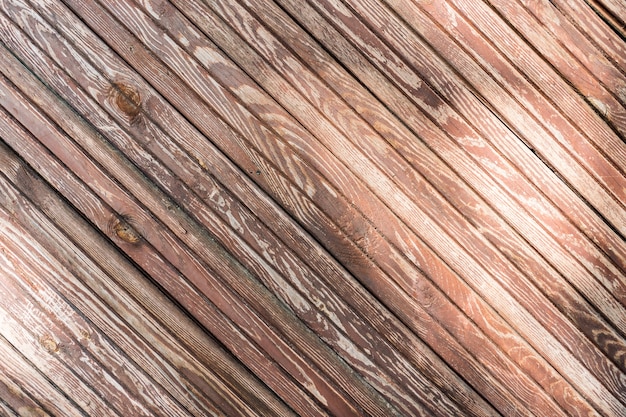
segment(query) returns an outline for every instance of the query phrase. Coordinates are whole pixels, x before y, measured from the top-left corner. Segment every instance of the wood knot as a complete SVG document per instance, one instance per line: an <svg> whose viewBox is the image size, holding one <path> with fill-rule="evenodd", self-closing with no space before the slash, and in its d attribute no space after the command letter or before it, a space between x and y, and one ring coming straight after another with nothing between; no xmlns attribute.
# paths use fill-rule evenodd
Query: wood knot
<svg viewBox="0 0 626 417"><path fill-rule="evenodd" d="M132 123L139 115L141 110L141 96L135 87L117 81L111 88L111 93L114 104L119 108L121 112L125 114Z"/></svg>
<svg viewBox="0 0 626 417"><path fill-rule="evenodd" d="M140 242L141 236L125 217L117 217L113 219L111 226L112 230L118 238L128 243L132 244L136 244Z"/></svg>
<svg viewBox="0 0 626 417"><path fill-rule="evenodd" d="M59 350L59 346L57 342L49 335L45 335L41 337L39 341L43 348L50 353L57 353Z"/></svg>

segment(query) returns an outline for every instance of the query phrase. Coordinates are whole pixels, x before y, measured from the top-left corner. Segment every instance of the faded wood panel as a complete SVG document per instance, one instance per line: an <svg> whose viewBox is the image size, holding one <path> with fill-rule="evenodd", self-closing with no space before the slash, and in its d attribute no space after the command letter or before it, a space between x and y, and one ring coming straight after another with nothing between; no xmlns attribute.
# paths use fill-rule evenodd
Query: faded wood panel
<svg viewBox="0 0 626 417"><path fill-rule="evenodd" d="M219 399L212 390L228 395L221 382L213 377L207 367L222 373L227 384L247 395L249 401L255 396L269 404L254 403L257 409L273 409L279 415L290 415L286 411L272 404L271 397L246 376L229 358L220 353L220 349L198 329L169 301L153 287L116 252L111 250L101 237L78 219L59 198L28 172L15 157L7 153L3 155L3 162L10 170L5 173L30 193L29 198L40 206L44 206L47 212L70 237L83 245L92 256L136 298L129 298L117 284L111 281L93 264L77 258L67 266L80 276L107 304L98 301L80 284L74 282L66 287L59 287L74 304L121 346L145 370L150 370L164 386L177 393L179 400L191 410L197 410L197 415L204 415L213 411L207 400L212 399L226 410L243 412L246 406L237 405L237 400ZM5 204L10 204L10 209L23 223L35 226L40 239L48 239L47 249L53 252L58 259L71 260L77 250L68 245L49 222L38 214L36 209L5 186ZM140 338L132 336L133 332L123 321L130 323L164 358L158 358L151 354L152 349ZM161 327L160 323L142 311L135 300L139 301L157 317L166 322L170 330ZM155 264L164 271L168 267L159 263L155 258ZM183 280L177 276L169 277L174 282ZM193 393L190 405L189 392L190 388ZM179 342L184 342L185 348L181 350ZM118 312L119 318L107 310ZM185 350L191 348L192 356ZM140 321L135 320L139 316L144 318ZM50 236L58 236L56 241Z"/></svg>
<svg viewBox="0 0 626 417"><path fill-rule="evenodd" d="M165 239L153 240L160 248L176 248L176 253L169 249L169 257L176 262L179 269L188 276L193 277L201 290L211 298L220 297L225 297L221 303L232 314L242 314L246 322L251 319L254 326L248 328L248 335L255 338L263 343L260 332L250 333L252 328L266 328L264 335L272 334L265 324L256 317L247 318L246 307L230 292L221 284L215 281L214 277L194 258L185 249L180 249L176 241L166 235ZM107 233L113 232L110 227L111 219L116 219L119 215L104 208L99 200L85 186L81 185L74 179L66 177L68 174L53 161L49 161L53 164L50 168L54 174L45 176L48 180L53 182L58 187L65 190L72 190L70 195L65 195L85 212L91 212L91 220L98 224L102 232ZM144 216L142 210L132 210L135 228L143 231L154 231L158 235L163 232L160 227L152 225L146 227L140 222L153 220ZM47 151L37 147L29 152L25 147L30 137L23 136L18 148L25 153L27 158L32 158L35 154L39 157ZM212 305L200 302L196 302L192 305L197 309L206 314ZM243 355L243 358L253 357L262 364L268 360L254 354L253 350L248 349L250 357ZM275 358L284 353L271 345L267 345ZM220 321L214 322L204 319L203 323L213 330ZM80 164L84 163L81 158L69 157L67 161L73 161ZM150 242L152 236L144 232L142 238ZM295 355L292 359L298 363L302 363L302 359ZM122 206L120 211L124 213L132 212ZM279 347L284 344L279 339L275 339ZM103 193L103 187L97 186L98 192ZM104 193L105 197L113 197L112 193ZM138 242L130 242L120 239L123 243L132 244ZM15 135L15 131L8 131L7 135ZM99 184L107 184L106 180L101 179ZM119 192L114 195L118 198L124 194ZM144 251L149 248L145 245L140 245ZM150 258L144 256L143 262L147 262ZM269 377L275 377L275 373L269 373ZM225 341L231 345L235 340ZM310 409L314 409L315 405L310 404ZM246 341L243 336L239 342ZM159 276L155 269L154 276ZM177 225L180 231L183 226ZM193 230L188 225L187 230ZM208 285L212 280L214 285ZM225 321L222 316L221 321ZM96 179L92 177L92 181Z"/></svg>
<svg viewBox="0 0 626 417"><path fill-rule="evenodd" d="M244 290L243 291L248 293L248 297L251 297L253 303L257 304L262 310L266 310L267 308L271 308L275 305L273 301L269 301L261 302L250 295L254 294L255 298L259 296L259 290L257 289L253 290L254 287L259 288L255 283L253 288L249 287L250 286L243 287L239 284L239 291ZM65 162L71 165L76 164L75 157L68 156L68 149L62 149L57 147L55 151L65 154ZM199 266L187 255L187 257L191 262L185 263L185 267L188 268L190 267L195 269L196 271L195 275L191 274L195 277L199 273L206 276L206 272L198 270ZM183 238L188 238L191 234L186 234L186 230L192 230L196 227L189 225L182 228L177 222L176 226L177 230L183 235ZM318 342L314 341L314 339L310 339L313 343L300 344L306 350L310 350L314 348L310 347L316 345L320 346ZM200 249L201 252L212 257L216 255L208 252L205 244L199 247L196 243L196 250ZM347 378L342 374L338 374L338 370L340 367L335 366L328 368L330 371L341 378ZM149 226L140 224L139 227L146 231L151 230L156 231L160 229L159 227ZM300 365L298 366L303 366L304 364L299 356L293 354L292 358L298 363L299 361ZM355 385L353 381L350 386L351 390L357 389L356 393L359 393L358 389L362 389L358 383ZM280 345L284 345L283 341L274 336L271 337L275 340L274 344ZM223 305L228 305L231 310L233 309L233 306L237 306L239 303L228 302L228 303ZM362 396L366 402L371 402L373 398L369 395L367 396ZM274 322L278 316L279 317L283 314L274 314L269 316ZM256 321L256 326L260 326L269 330L262 322ZM79 169L78 166L74 166L73 168L75 172L79 172L85 169L84 167ZM55 141L48 141L48 146L52 145L54 147L58 146ZM101 173L101 178L98 180L100 184L104 184L108 181L103 179ZM116 202L118 204L129 204L123 200L125 199L121 199ZM137 181L130 183L132 189L137 187ZM296 333L293 337L300 338L304 335L301 333ZM100 156L108 157L111 155L106 155L106 152L100 152ZM119 199L123 193L116 192L115 196ZM218 268L224 269L223 263L219 263ZM224 271L232 277L232 272L231 270ZM93 151L94 145L92 141L92 145L87 148ZM323 346L321 352L328 352ZM266 335L273 334L271 331L265 333ZM260 336L256 333L253 335L258 338ZM212 297L219 296L216 294L211 294ZM293 333L292 327L287 329ZM91 179L92 184L94 184L95 179ZM138 215L137 222L141 223ZM326 359L322 359L325 356L323 354L321 359L321 360L328 360ZM140 210L133 210L139 214ZM121 206L122 211L124 211L124 206ZM70 127L75 130L76 126L75 126ZM111 197L109 195L105 194L107 197ZM299 324L294 323L296 327ZM101 189L97 190L102 193ZM194 238L198 238L195 235ZM273 352L276 352L275 348ZM70 149L72 147L70 144ZM75 152L79 152L78 150Z"/></svg>
<svg viewBox="0 0 626 417"><path fill-rule="evenodd" d="M607 376L607 380L611 380L616 377L619 372L620 371L613 371L613 376ZM430 225L427 227L423 227L422 230L427 229L425 230L432 229L432 226ZM400 207L403 205L401 204L396 204L395 207ZM563 324L567 326L567 324L566 322L562 322ZM541 300L540 296L539 298L535 298L538 300ZM514 291L515 293L519 293L519 291ZM337 15L341 15L339 14L335 14L335 16ZM611 366L609 363L608 366ZM598 370L600 370L599 367ZM616 392L618 391L613 391Z"/></svg>
<svg viewBox="0 0 626 417"><path fill-rule="evenodd" d="M22 336L51 327L87 366L74 374L91 390L107 392L113 408L134 407L135 415L147 412L155 397L174 415L188 412L194 415L620 415L626 411L626 246L623 239L626 152L621 135L623 45L608 7L577 2L443 2L299 0L217 2L1 0L0 47L0 137L18 153L0 152L2 204L38 242L7 233L24 248L42 247L70 272L67 284L15 275L0 286L9 296L0 304ZM45 310L43 297L57 291L81 312L72 321L34 320L30 312ZM102 332L95 344L80 344L82 315ZM119 379L120 393L94 378L100 372ZM94 366L98 353L126 369ZM74 355L57 355L55 364L69 365ZM19 309L31 300L41 307ZM32 294L12 296L28 286ZM26 269L42 266L35 258Z"/></svg>
<svg viewBox="0 0 626 417"><path fill-rule="evenodd" d="M343 353L346 358L351 356L349 345L352 343L344 339L342 339L340 335L336 336L331 333L330 335L326 336L324 334L329 332L318 326L317 331L323 337L328 340L338 339L339 341L337 345L338 349L342 346L349 346L342 349L344 349ZM407 375L407 377L413 375L412 370L409 368L404 367L402 370L398 370L394 369L396 363L402 363L402 360L398 358L388 359L383 356L383 359L386 361L388 369L393 370L394 373L398 375ZM197 201L193 201L193 197L188 197L189 201L185 204L185 202L181 203L183 207L188 208L189 211L193 213L202 213L207 212L198 203ZM344 321L348 324L355 326L358 324L358 320L352 318L349 312L339 312L339 316L348 316ZM277 286L270 283L276 293L281 295L287 293L281 288L281 284L279 281ZM223 228L223 226L212 224L208 224L205 222L206 226L217 232L216 228L218 229ZM382 350L380 348L385 349L383 346L379 346L380 349L374 349L368 342L367 350L372 351L380 352ZM239 259L245 261L248 256L240 251L238 252L240 253L234 252L239 255ZM290 271L294 272L291 268L297 270L298 266L292 263L294 262L290 262L287 264ZM365 329L361 329L359 331L362 335L371 330ZM155 183L160 184L161 179L157 177L154 178ZM153 137L149 137L145 139L148 141L157 140L157 139ZM293 310L297 310L302 308L301 306L295 305ZM256 233L262 236L266 234L262 231ZM236 245L230 245L236 248L239 246L246 246L242 244ZM261 268L259 273L263 273L263 271L268 268L266 267L262 269ZM326 323L321 324L328 329L328 324ZM155 170L155 166L153 164L151 167L153 172ZM275 245L274 245L276 251L281 249ZM354 331L350 334L355 335L360 333L354 332ZM128 150L126 150L126 154L130 154ZM229 213L225 213L231 216L233 215ZM293 266L289 266L289 263L293 264ZM404 383L409 383L406 379ZM198 214L198 216L203 216L202 214ZM168 189L168 187L166 186L163 188ZM191 193L189 192L186 194L191 195ZM368 341L362 340L366 343ZM289 297L282 297L288 299L288 298ZM286 296L289 296L288 292ZM299 303L303 303L300 300ZM420 378L417 375L416 378ZM150 129L148 127L148 132ZM337 302L336 300L333 304ZM306 321L306 318L303 319ZM289 271L285 271L284 273Z"/></svg>

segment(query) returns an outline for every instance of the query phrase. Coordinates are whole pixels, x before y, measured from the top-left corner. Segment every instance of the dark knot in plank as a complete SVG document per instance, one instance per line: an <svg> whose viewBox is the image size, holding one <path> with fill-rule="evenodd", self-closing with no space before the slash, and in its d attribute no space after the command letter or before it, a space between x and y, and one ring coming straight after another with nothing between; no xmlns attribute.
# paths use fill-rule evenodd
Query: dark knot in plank
<svg viewBox="0 0 626 417"><path fill-rule="evenodd" d="M128 117L131 122L135 120L139 116L141 108L141 96L135 87L119 82L115 82L111 88L110 94L113 102L118 109Z"/></svg>
<svg viewBox="0 0 626 417"><path fill-rule="evenodd" d="M120 239L126 242L131 244L135 244L139 243L141 239L141 235L137 231L130 223L128 219L123 216L119 217L115 217L112 221L111 224L111 229L114 234Z"/></svg>

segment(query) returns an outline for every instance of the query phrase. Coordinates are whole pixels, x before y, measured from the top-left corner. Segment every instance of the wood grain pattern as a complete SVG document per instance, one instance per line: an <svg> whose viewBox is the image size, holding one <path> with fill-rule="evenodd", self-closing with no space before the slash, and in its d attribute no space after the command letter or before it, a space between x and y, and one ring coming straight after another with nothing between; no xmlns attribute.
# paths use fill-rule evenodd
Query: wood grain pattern
<svg viewBox="0 0 626 417"><path fill-rule="evenodd" d="M0 381L0 415L389 416L619 416L626 413L626 117L626 60L621 3L613 1L321 0L93 0L0 0L0 325Z"/></svg>

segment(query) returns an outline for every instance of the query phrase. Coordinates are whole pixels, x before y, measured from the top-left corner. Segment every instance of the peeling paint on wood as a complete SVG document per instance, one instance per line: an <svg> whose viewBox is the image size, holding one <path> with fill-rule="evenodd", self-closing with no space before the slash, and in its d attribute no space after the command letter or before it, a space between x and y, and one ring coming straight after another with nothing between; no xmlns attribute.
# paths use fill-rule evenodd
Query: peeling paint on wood
<svg viewBox="0 0 626 417"><path fill-rule="evenodd" d="M626 414L626 51L623 35L626 8L618 1L470 0L134 0L0 0L0 263L5 274L0 283L0 387L0 415L327 416L618 416Z"/></svg>

